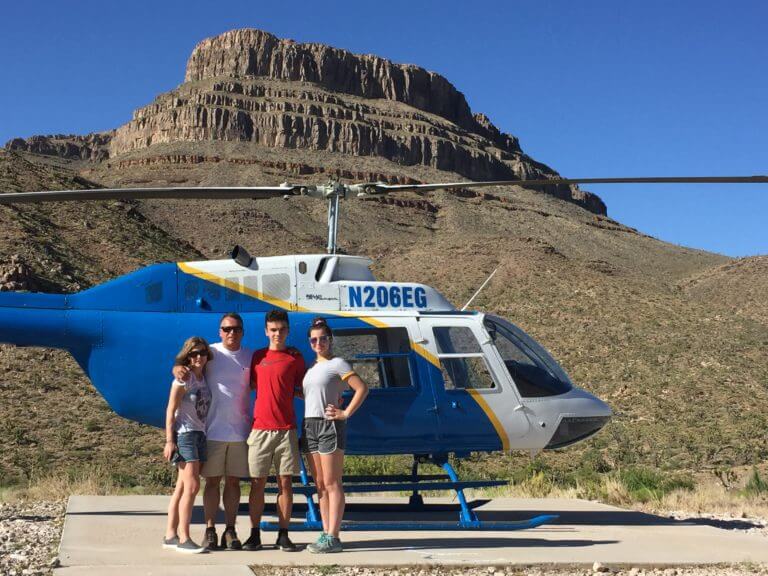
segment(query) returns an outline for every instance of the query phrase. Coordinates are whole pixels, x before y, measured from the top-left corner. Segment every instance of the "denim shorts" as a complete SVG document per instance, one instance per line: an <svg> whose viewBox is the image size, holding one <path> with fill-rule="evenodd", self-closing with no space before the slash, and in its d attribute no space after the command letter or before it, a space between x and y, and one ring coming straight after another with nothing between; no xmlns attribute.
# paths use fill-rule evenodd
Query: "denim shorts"
<svg viewBox="0 0 768 576"><path fill-rule="evenodd" d="M202 463L207 460L207 446L205 433L201 431L192 431L188 432L183 432L178 434L177 443L177 451L174 455L171 461L174 464L182 462L191 462L198 461Z"/></svg>

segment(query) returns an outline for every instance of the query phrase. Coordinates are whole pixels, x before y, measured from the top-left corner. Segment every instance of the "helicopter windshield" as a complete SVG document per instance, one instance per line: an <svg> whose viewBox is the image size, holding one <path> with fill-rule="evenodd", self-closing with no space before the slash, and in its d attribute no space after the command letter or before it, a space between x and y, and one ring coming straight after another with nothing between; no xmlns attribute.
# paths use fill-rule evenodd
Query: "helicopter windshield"
<svg viewBox="0 0 768 576"><path fill-rule="evenodd" d="M519 328L504 319L494 316L486 316L484 321L485 327L490 335L522 397L542 397L562 394L572 389L573 385L568 376L544 348Z"/></svg>

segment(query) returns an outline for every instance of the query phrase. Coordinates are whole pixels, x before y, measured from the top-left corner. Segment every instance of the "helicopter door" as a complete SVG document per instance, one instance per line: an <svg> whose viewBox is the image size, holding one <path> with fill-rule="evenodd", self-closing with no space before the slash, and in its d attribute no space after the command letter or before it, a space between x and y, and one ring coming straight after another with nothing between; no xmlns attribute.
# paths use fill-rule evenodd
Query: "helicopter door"
<svg viewBox="0 0 768 576"><path fill-rule="evenodd" d="M437 420L435 412L435 399L429 381L420 377L422 359L411 344L418 339L418 325L414 317L378 317L375 325L362 322L355 318L330 318L328 322L334 332L334 353L348 361L354 370L369 386L369 396L348 424L348 453L385 454L430 452L437 437ZM350 390L343 393L347 400L353 395Z"/></svg>
<svg viewBox="0 0 768 576"><path fill-rule="evenodd" d="M454 316L448 317L420 318L420 322L423 336L429 340L429 345L439 363L432 372L435 391L437 398L437 410L441 440L448 447L448 451L497 450L510 448L510 439L525 436L530 428L525 411L501 409L506 406L519 404L516 391L511 382L490 337L476 317Z"/></svg>

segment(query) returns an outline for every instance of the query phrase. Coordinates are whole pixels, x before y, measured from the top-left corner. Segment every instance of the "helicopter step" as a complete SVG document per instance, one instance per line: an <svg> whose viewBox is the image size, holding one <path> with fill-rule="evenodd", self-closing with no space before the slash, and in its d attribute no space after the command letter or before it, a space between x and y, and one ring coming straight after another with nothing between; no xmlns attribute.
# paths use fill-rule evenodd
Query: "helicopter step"
<svg viewBox="0 0 768 576"><path fill-rule="evenodd" d="M493 487L507 485L507 481L500 480L490 481L465 481L453 482L449 481L435 482L394 482L388 477L379 477L376 484L345 484L350 481L345 479L344 493L369 493L415 491L457 490L471 488ZM316 494L316 488L312 486L299 486L293 488L293 492L307 496ZM267 488L266 492L272 494L278 494L278 488Z"/></svg>

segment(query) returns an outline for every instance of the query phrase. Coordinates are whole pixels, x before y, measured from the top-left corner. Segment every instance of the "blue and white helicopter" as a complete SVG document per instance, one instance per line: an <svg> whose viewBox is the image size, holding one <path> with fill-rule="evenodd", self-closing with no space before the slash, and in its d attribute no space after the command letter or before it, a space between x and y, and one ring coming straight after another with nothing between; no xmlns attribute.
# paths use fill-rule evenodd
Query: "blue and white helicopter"
<svg viewBox="0 0 768 576"><path fill-rule="evenodd" d="M461 509L458 523L404 523L396 529L526 529L554 519L543 515L520 522L480 522L464 498L463 488L505 484L501 481L459 481L448 456L465 457L474 452L525 450L533 454L545 449L560 448L592 436L610 420L612 411L602 400L576 386L546 350L514 324L495 315L457 309L434 288L416 283L376 281L370 270L371 259L336 253L339 200L400 192L515 185L532 188L576 184L625 183L766 183L766 177L562 179L394 185L379 182L349 185L334 182L318 186L284 184L274 187L143 188L0 193L0 205L31 202L161 198L260 199L301 195L328 200L328 253L254 258L238 246L228 260L155 264L76 294L0 293L0 343L67 349L112 408L123 417L162 428L171 362L181 343L192 334L216 341L219 316L234 310L242 315L246 328L244 344L254 348L265 345L262 329L265 312L276 307L288 310L293 333L302 335L317 314L326 317L335 334L335 353L346 358L370 387L370 396L349 424L347 453L357 455L407 454L415 457L411 475L385 478L345 478L348 492L413 491L411 505L422 504L420 490L455 489ZM318 529L319 519L306 473L302 473L300 491L307 496L308 514L303 529ZM424 462L442 466L445 475L419 475L418 466ZM307 359L313 356L306 342L297 345ZM345 525L345 529L372 529L368 524ZM138 368L134 361L138 353L144 360Z"/></svg>

